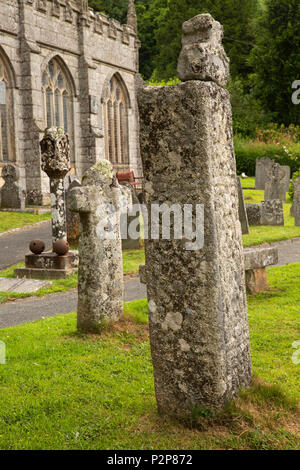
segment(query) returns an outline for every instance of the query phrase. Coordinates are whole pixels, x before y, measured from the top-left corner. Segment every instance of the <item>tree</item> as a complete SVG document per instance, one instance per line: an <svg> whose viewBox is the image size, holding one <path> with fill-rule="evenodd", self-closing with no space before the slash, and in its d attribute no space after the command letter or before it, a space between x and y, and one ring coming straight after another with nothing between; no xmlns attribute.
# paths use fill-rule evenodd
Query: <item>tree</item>
<svg viewBox="0 0 300 470"><path fill-rule="evenodd" d="M273 113L273 119L286 125L299 122L300 114L300 107L293 104L291 98L293 92L292 88L292 84L294 80L300 79L300 63L299 59L300 41L300 0L266 0L266 13L257 24L257 43L251 54L251 61L254 71L252 78L255 94L260 100L264 108Z"/></svg>

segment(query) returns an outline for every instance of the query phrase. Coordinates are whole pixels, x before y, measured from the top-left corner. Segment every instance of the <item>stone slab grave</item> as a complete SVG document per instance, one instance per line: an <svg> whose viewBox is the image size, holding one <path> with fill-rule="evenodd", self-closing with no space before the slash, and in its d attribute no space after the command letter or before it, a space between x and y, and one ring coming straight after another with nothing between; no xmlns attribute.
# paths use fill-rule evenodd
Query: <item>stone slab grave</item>
<svg viewBox="0 0 300 470"><path fill-rule="evenodd" d="M67 238L65 192L64 180L70 169L70 148L68 135L64 133L61 128L53 127L46 129L44 137L40 143L42 159L42 168L49 177L50 183L52 223L52 235L53 247L57 241L66 242ZM54 252L25 255L25 268L19 268L15 269L15 276L19 278L40 279L63 279L68 277L75 272L78 265L78 256L77 252L68 252L68 246L65 242L67 248L64 253L58 254Z"/></svg>
<svg viewBox="0 0 300 470"><path fill-rule="evenodd" d="M239 202L239 218L241 225L242 230L242 234L249 234L249 226L247 213L244 198L242 186L240 177L237 177L238 192Z"/></svg>
<svg viewBox="0 0 300 470"><path fill-rule="evenodd" d="M246 208L248 220L250 226L257 226L261 225L266 226L284 226L284 219L283 204L281 200L270 200L266 201L263 201L259 204L246 204Z"/></svg>
<svg viewBox="0 0 300 470"><path fill-rule="evenodd" d="M145 87L138 90L138 101L140 116L140 143L144 174L144 200L149 213L154 203L183 206L191 204L194 209L193 223L198 229L195 241L190 232L179 239L145 239L146 265L145 269L150 327L150 339L156 397L159 412L183 419L190 419L195 410L204 409L218 410L237 395L240 389L251 385L251 366L243 252L235 162L232 131L232 116L229 93L225 89L229 76L229 63L222 45L223 27L208 14L196 16L183 24L182 50L179 58L178 75L183 82L172 86ZM149 216L149 234L153 227ZM204 245L200 242L204 234ZM161 220L158 225L162 232Z"/></svg>
<svg viewBox="0 0 300 470"><path fill-rule="evenodd" d="M31 280L24 279L4 278L0 278L0 291L5 292L28 293L36 292L42 288L51 287L53 282L49 281Z"/></svg>
<svg viewBox="0 0 300 470"><path fill-rule="evenodd" d="M122 253L122 247L120 231L120 214L124 195L123 191L128 192L127 188L121 187L118 183L111 163L106 160L100 160L83 175L82 186L71 189L68 195L68 205L71 211L79 213L80 217L78 286L78 298L77 321L78 328L86 332L98 332L109 322L118 320L123 312L123 297L124 291Z"/></svg>
<svg viewBox="0 0 300 470"><path fill-rule="evenodd" d="M256 294L268 290L269 286L268 285L267 278L266 267L278 264L278 247L252 247L250 248L244 248L244 255L246 278L246 287L251 293Z"/></svg>

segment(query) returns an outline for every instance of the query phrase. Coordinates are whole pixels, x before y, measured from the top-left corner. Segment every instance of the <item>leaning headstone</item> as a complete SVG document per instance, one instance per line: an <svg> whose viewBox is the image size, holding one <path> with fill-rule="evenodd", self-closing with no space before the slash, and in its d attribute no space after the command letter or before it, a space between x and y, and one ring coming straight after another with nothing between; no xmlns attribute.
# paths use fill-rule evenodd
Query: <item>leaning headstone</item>
<svg viewBox="0 0 300 470"><path fill-rule="evenodd" d="M40 143L42 160L42 169L48 176L50 180L51 207L52 217L52 237L53 243L58 240L67 239L66 216L65 189L65 185L64 181L66 174L71 170L70 161L70 151L69 138L67 134L64 134L63 129L58 127L46 128L43 139Z"/></svg>
<svg viewBox="0 0 300 470"><path fill-rule="evenodd" d="M2 176L4 183L0 191L1 208L25 209L25 199L20 188L18 184L19 176L19 172L18 168L11 164L6 164L2 169Z"/></svg>
<svg viewBox="0 0 300 470"><path fill-rule="evenodd" d="M261 225L261 204L255 204L257 203L248 204L247 202L246 207L247 214L248 220L248 222L250 226L257 226Z"/></svg>
<svg viewBox="0 0 300 470"><path fill-rule="evenodd" d="M300 226L300 178L298 178L295 182L294 202L293 203L294 207L295 221L295 226Z"/></svg>
<svg viewBox="0 0 300 470"><path fill-rule="evenodd" d="M276 199L272 200L262 201L261 206L261 225L272 226L284 226L284 218L283 205L282 200Z"/></svg>
<svg viewBox="0 0 300 470"><path fill-rule="evenodd" d="M286 201L286 172L283 167L282 167L277 163L273 162L271 167L267 170L265 188L265 201L279 199L284 202Z"/></svg>
<svg viewBox="0 0 300 470"><path fill-rule="evenodd" d="M129 206L128 211L124 212L123 216L125 220L125 232L122 238L122 250L136 250L140 249L140 222L139 224L140 211L135 209L139 208L139 200L137 196L136 192L134 188L131 184L123 181L120 185L126 187L130 191L131 201L131 205L133 209L133 213ZM134 225L133 235L130 230L132 223ZM138 223L134 222L138 221Z"/></svg>
<svg viewBox="0 0 300 470"><path fill-rule="evenodd" d="M242 230L242 234L249 234L249 226L246 208L245 205L244 197L240 177L237 177L238 192L239 200L239 218L241 225Z"/></svg>
<svg viewBox="0 0 300 470"><path fill-rule="evenodd" d="M70 210L67 203L68 199L68 193L75 187L82 186L78 178L74 176L69 176L68 181L68 188L66 192L66 211L67 233L67 240L70 242L78 242L79 238L80 224L80 218L79 214L71 211Z"/></svg>
<svg viewBox="0 0 300 470"><path fill-rule="evenodd" d="M180 239L145 239L146 251L146 276L150 329L150 337L157 403L160 412L183 418L190 418L195 410L201 408L218 409L238 394L241 387L247 387L251 382L251 366L242 238L238 212L238 197L236 181L236 167L233 146L231 107L229 93L217 83L225 85L228 78L228 62L221 44L224 28L208 14L197 16L183 25L183 47L179 68L179 77L193 80L171 86L146 87L138 93L141 131L140 136L144 176L144 197L149 213L154 208L153 204L179 205L194 204L194 211L204 207L204 227L201 223L201 217L194 216L196 242L189 244L190 232ZM154 226L149 216L151 233ZM158 227L162 230L162 223L158 221ZM200 243L204 234L204 246Z"/></svg>
<svg viewBox="0 0 300 470"><path fill-rule="evenodd" d="M273 160L272 160L267 157L262 157L261 159L257 159L256 162L255 183L255 189L258 190L265 190L266 177L268 169L272 166Z"/></svg>
<svg viewBox="0 0 300 470"><path fill-rule="evenodd" d="M78 328L85 331L99 331L107 322L119 319L123 311L123 280L122 249L119 225L120 221L121 191L116 179L111 163L105 160L101 160L92 167L84 174L81 187L75 187L68 193L68 205L70 210L79 213L80 219L79 258L78 287L78 308L77 312Z"/></svg>

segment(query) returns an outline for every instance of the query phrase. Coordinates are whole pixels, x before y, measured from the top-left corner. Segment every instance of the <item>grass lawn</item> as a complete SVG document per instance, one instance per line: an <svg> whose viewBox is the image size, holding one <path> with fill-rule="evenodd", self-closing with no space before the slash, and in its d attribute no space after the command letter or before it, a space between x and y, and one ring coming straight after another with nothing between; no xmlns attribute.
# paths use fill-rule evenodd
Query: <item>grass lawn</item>
<svg viewBox="0 0 300 470"><path fill-rule="evenodd" d="M45 220L51 219L51 214L49 213L40 214L40 215L29 213L2 212L0 212L0 233L10 230L39 222Z"/></svg>
<svg viewBox="0 0 300 470"><path fill-rule="evenodd" d="M259 245L265 243L270 243L278 241L285 240L297 237L300 237L300 227L295 227L295 219L288 214L290 214L291 202L284 203L284 210L285 226L250 226L250 235L243 235L243 242L245 247ZM260 203L264 198L264 191L252 190L244 190L245 203Z"/></svg>
<svg viewBox="0 0 300 470"><path fill-rule="evenodd" d="M246 179L241 179L242 187L245 188L255 188L255 177L249 177Z"/></svg>
<svg viewBox="0 0 300 470"><path fill-rule="evenodd" d="M226 410L216 417L204 416L188 428L171 420L158 416L154 394L153 377L147 326L147 302L142 300L125 304L125 316L101 336L80 334L76 332L75 314L63 315L7 329L0 330L0 339L6 343L7 365L0 365L0 389L1 397L0 420L0 449L227 449L300 449L299 383L300 379L300 365L294 365L291 359L293 342L300 339L299 323L300 285L300 264L269 269L268 273L271 289L268 293L249 297L249 313L253 369L256 377L252 389L242 392L240 398L227 406Z"/></svg>

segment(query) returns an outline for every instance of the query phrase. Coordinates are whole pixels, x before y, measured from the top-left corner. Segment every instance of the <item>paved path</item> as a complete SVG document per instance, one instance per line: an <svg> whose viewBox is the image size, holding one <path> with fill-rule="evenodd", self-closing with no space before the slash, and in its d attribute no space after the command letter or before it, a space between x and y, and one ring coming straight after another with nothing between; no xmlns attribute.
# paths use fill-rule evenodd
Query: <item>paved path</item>
<svg viewBox="0 0 300 470"><path fill-rule="evenodd" d="M0 328L4 328L14 326L20 324L29 322L43 318L55 316L59 314L66 314L76 311L77 307L77 290L73 290L64 293L52 294L42 297L31 297L26 299L22 299L6 303L0 306ZM142 299L146 298L146 289L144 285L140 284L139 279L137 278L125 281L125 301L128 302L134 300Z"/></svg>
<svg viewBox="0 0 300 470"><path fill-rule="evenodd" d="M0 270L1 270L18 263L24 261L24 257L29 251L29 242L36 238L41 239L46 243L46 250L51 249L51 221L46 221L33 226L23 227L21 230L3 235L0 234Z"/></svg>
<svg viewBox="0 0 300 470"><path fill-rule="evenodd" d="M282 266L287 264L300 262L300 240L298 240L293 242L289 241L279 244L273 243L278 246L279 260L277 267L278 266Z"/></svg>

